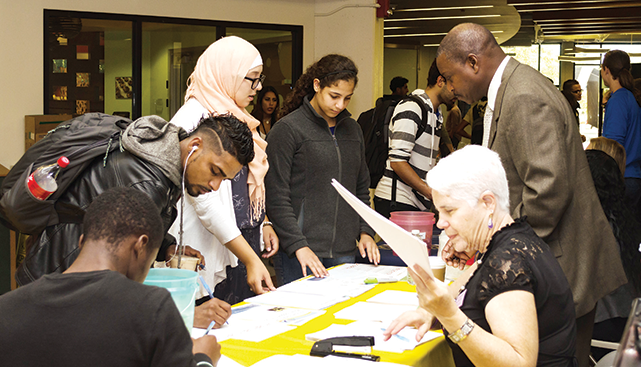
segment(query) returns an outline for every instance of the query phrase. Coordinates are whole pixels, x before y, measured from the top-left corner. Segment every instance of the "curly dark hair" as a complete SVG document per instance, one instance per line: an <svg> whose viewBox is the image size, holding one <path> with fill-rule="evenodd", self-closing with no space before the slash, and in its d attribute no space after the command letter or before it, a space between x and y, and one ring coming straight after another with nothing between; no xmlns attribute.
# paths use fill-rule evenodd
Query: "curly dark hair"
<svg viewBox="0 0 641 367"><path fill-rule="evenodd" d="M605 152L593 149L587 149L586 154L596 190L603 209L619 245L621 258L628 280L634 288L638 296L641 292L641 254L638 249L641 242L641 227L635 218L625 199L625 193L626 187L617 162Z"/></svg>
<svg viewBox="0 0 641 367"><path fill-rule="evenodd" d="M112 250L116 249L124 240L131 236L148 235L151 249L159 249L165 233L159 209L149 196L142 192L128 187L118 187L109 189L94 199L86 210L83 221L83 244L89 241L95 241L106 240L110 245Z"/></svg>
<svg viewBox="0 0 641 367"><path fill-rule="evenodd" d="M213 150L217 154L221 154L221 148L236 158L241 165L245 166L254 159L254 145L251 131L246 124L230 114L222 115L211 115L203 117L200 121L198 127L189 135L199 134L204 133L210 137L209 141L204 140L204 145L208 148Z"/></svg>
<svg viewBox="0 0 641 367"><path fill-rule="evenodd" d="M325 56L307 68L305 72L296 82L292 91L287 97L281 110L279 118L285 116L295 110L302 105L304 97L314 92L313 85L314 79L319 79L321 89L335 84L340 80L349 81L353 81L356 87L358 80L358 70L354 62L346 56L335 54L330 54Z"/></svg>

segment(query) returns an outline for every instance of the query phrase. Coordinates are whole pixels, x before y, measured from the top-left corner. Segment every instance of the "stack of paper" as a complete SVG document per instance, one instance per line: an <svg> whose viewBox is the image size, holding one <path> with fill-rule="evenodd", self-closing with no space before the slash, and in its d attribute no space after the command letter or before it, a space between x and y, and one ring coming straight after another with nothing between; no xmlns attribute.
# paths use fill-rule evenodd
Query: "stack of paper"
<svg viewBox="0 0 641 367"><path fill-rule="evenodd" d="M290 283L280 287L275 291L253 297L245 301L249 303L320 310L359 295L375 287L371 284L364 284L364 280L368 278L383 278L397 281L402 279L407 275L406 267L388 266L377 266L366 264L343 264L328 270L329 275L324 278L311 277Z"/></svg>

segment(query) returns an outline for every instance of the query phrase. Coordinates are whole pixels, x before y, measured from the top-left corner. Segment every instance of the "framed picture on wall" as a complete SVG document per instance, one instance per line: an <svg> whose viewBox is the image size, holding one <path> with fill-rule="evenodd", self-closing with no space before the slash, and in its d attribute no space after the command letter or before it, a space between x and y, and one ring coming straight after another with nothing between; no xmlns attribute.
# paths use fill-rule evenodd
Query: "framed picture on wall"
<svg viewBox="0 0 641 367"><path fill-rule="evenodd" d="M53 73L67 73L67 59L53 59Z"/></svg>
<svg viewBox="0 0 641 367"><path fill-rule="evenodd" d="M90 83L90 73L76 73L76 87L89 87Z"/></svg>
<svg viewBox="0 0 641 367"><path fill-rule="evenodd" d="M76 113L77 115L81 115L90 112L90 101L88 100L76 100Z"/></svg>
<svg viewBox="0 0 641 367"><path fill-rule="evenodd" d="M53 100L58 101L66 101L67 99L67 86L54 86Z"/></svg>
<svg viewBox="0 0 641 367"><path fill-rule="evenodd" d="M132 77L115 77L115 94L116 99L132 99Z"/></svg>

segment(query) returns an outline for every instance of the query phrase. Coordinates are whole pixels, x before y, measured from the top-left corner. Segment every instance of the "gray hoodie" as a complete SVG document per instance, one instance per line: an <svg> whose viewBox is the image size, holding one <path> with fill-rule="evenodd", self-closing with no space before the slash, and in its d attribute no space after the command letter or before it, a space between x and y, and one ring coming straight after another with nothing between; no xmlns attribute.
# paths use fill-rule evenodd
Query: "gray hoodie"
<svg viewBox="0 0 641 367"><path fill-rule="evenodd" d="M180 140L186 137L187 133L181 128L164 120L158 116L146 116L138 119L127 127L121 139L121 146L127 151L138 157L155 165L177 186L181 187L182 167L180 155Z"/></svg>

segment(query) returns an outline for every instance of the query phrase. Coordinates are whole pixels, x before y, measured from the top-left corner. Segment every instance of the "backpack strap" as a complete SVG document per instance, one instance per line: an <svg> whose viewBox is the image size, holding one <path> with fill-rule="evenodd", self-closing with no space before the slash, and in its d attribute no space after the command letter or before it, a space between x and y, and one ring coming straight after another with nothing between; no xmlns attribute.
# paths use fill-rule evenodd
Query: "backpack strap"
<svg viewBox="0 0 641 367"><path fill-rule="evenodd" d="M415 142L424 133L427 128L428 122L428 112L426 103L422 98L416 95L410 94L400 102L413 101L420 107L422 114L420 122L418 124L417 132L415 138ZM396 209L396 203L397 181L399 180L404 183L392 168L392 180L391 195L390 210ZM432 203L428 200L422 198L424 197L414 189L412 191L418 200L430 211L432 207ZM391 115L390 118L385 120L391 122Z"/></svg>

